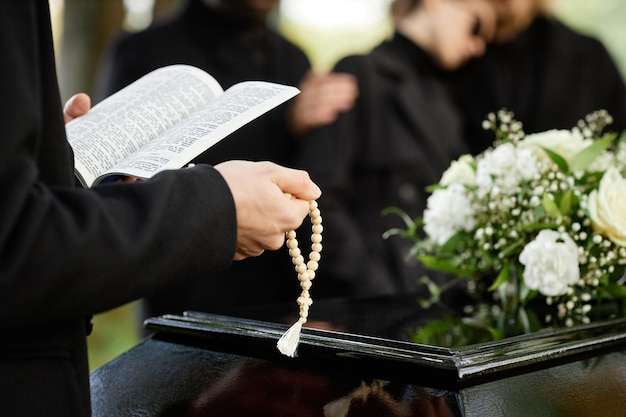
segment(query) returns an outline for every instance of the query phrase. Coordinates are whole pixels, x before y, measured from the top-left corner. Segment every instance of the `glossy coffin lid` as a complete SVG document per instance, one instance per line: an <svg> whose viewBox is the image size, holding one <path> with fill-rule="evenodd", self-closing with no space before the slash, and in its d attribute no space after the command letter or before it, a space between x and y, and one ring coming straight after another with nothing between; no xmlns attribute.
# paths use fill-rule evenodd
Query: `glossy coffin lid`
<svg viewBox="0 0 626 417"><path fill-rule="evenodd" d="M276 361L294 362L301 366L330 371L337 370L357 371L370 377L393 380L442 388L456 388L465 387L597 356L610 352L622 350L626 347L626 319L619 319L570 328L551 330L507 338L503 340L454 348L423 345L386 338L310 328L303 328L296 358L286 358L276 350L276 342L287 328L287 324L187 311L184 315L169 315L148 319L145 324L147 329L155 331L153 338L191 345L213 350Z"/></svg>

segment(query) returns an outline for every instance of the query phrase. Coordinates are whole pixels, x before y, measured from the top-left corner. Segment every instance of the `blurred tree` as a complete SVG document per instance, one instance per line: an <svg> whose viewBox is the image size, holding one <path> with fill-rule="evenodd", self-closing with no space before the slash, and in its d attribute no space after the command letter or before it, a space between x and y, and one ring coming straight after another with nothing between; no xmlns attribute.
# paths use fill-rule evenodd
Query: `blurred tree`
<svg viewBox="0 0 626 417"><path fill-rule="evenodd" d="M626 77L626 50L623 46L626 39L626 25L623 24L626 18L626 2L623 0L596 0L592 2L585 0L554 0L556 14L564 21L580 31L594 36L601 40L605 45L614 58L623 75Z"/></svg>
<svg viewBox="0 0 626 417"><path fill-rule="evenodd" d="M59 75L61 94L64 101L73 94L80 91L93 95L95 78L99 67L103 51L114 36L118 34L122 29L131 30L143 29L143 27L130 27L123 25L126 21L126 9L124 0L65 0L63 16L59 64ZM147 22L164 18L173 12L178 7L182 0L154 0Z"/></svg>
<svg viewBox="0 0 626 417"><path fill-rule="evenodd" d="M124 16L123 0L65 0L59 64L59 79L62 99L65 100L75 93L81 91L92 95L94 87L94 81L103 48L116 33L121 29Z"/></svg>

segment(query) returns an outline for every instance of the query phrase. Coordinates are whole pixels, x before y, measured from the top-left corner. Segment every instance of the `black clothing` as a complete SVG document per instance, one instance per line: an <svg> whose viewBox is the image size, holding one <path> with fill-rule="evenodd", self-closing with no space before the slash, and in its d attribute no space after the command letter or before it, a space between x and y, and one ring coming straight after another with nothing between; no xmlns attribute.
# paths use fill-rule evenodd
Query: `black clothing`
<svg viewBox="0 0 626 417"><path fill-rule="evenodd" d="M290 85L298 85L311 65L301 50L270 29L255 34L239 22L229 20L203 4L201 0L190 0L175 17L138 33L122 35L113 46L111 53L104 67L102 86L105 95L111 94L152 70L167 65L179 63L194 65L208 72L225 88L243 80L265 80ZM198 282L193 285L180 286L148 299L144 315L149 316L193 310L220 313L228 312L233 308L254 304L278 302L293 302L299 293L299 285L287 250L283 248L277 251L266 251L262 256L236 262L209 282ZM286 124L289 101L230 135L194 161L215 164L229 159L268 160L287 166L294 166L294 154L298 139L289 134Z"/></svg>
<svg viewBox="0 0 626 417"><path fill-rule="evenodd" d="M478 153L490 146L494 139L493 132L482 130L482 122L488 113L506 108L514 113L516 119L522 122L526 133L534 133L551 129L570 129L587 114L604 108L614 117L614 123L607 130L621 131L626 128L626 87L623 79L612 59L602 44L595 39L575 32L555 19L537 18L527 31L509 43L489 45L485 55L469 64L451 77L451 84L455 91L465 118L465 129L473 153Z"/></svg>
<svg viewBox="0 0 626 417"><path fill-rule="evenodd" d="M354 74L358 81L360 94L353 109L340 117L337 122L313 132L304 143L299 164L307 170L323 191L320 201L324 227L322 260L315 283L315 297L351 294L366 295L401 293L415 290L424 269L406 259L411 242L401 236L383 240L383 233L394 227L406 228L398 216L382 216L381 211L392 206L399 207L413 218L422 215L427 196L424 188L437 182L452 160L464 153L460 125L447 92L440 81L441 75L426 53L399 33L393 39L380 45L367 55L348 57L339 62L334 70Z"/></svg>
<svg viewBox="0 0 626 417"><path fill-rule="evenodd" d="M166 172L140 184L112 184L89 190L74 188L73 157L66 139L56 74L48 2L43 0L0 1L0 54L6 64L0 67L0 191L0 326L0 412L1 416L89 416L90 408L85 335L88 317L186 279L205 277L212 271L224 268L233 260L236 243L236 223L234 203L228 187L219 173L207 165L177 172ZM198 248L202 248L204 256L198 256Z"/></svg>

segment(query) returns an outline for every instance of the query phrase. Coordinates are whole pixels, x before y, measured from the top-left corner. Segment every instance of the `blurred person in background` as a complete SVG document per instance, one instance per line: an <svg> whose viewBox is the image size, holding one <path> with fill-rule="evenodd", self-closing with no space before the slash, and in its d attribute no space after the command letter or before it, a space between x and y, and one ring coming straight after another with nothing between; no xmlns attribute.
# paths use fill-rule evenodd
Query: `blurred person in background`
<svg viewBox="0 0 626 417"><path fill-rule="evenodd" d="M316 298L351 295L367 296L415 292L424 269L406 258L412 242L397 235L385 240L382 235L390 229L406 227L399 217L380 213L387 208L396 206L412 217L422 216L427 196L425 188L437 182L450 163L466 151L462 134L461 122L443 81L444 76L482 54L493 33L495 18L491 5L483 0L397 0L392 5L395 30L392 36L367 54L346 57L337 64L335 71L354 75L359 85L359 95L353 108L332 124L313 131L304 142L298 166L306 167L325 192L320 202L324 219L324 253L315 282Z"/></svg>
<svg viewBox="0 0 626 417"><path fill-rule="evenodd" d="M493 143L493 132L482 130L482 122L489 113L505 108L513 112L516 119L522 122L526 134L552 129L569 129L588 114L596 110L605 109L613 116L614 122L607 130L621 131L626 128L626 84L614 61L602 43L594 38L574 31L552 15L552 0L491 0L497 12L497 24L493 43L488 47L484 56L458 71L451 78L451 83L464 117L465 131L472 153L479 153Z"/></svg>

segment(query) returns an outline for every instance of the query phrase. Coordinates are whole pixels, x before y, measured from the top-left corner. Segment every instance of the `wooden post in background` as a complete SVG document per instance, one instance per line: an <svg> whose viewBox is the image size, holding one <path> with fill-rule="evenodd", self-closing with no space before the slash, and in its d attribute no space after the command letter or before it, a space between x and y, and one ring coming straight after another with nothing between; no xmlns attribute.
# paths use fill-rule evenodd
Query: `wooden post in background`
<svg viewBox="0 0 626 417"><path fill-rule="evenodd" d="M103 50L111 38L121 30L124 17L123 0L65 0L62 27L62 33L59 58L59 79L62 99L64 101L72 95L78 92L85 92L93 96L95 79Z"/></svg>

